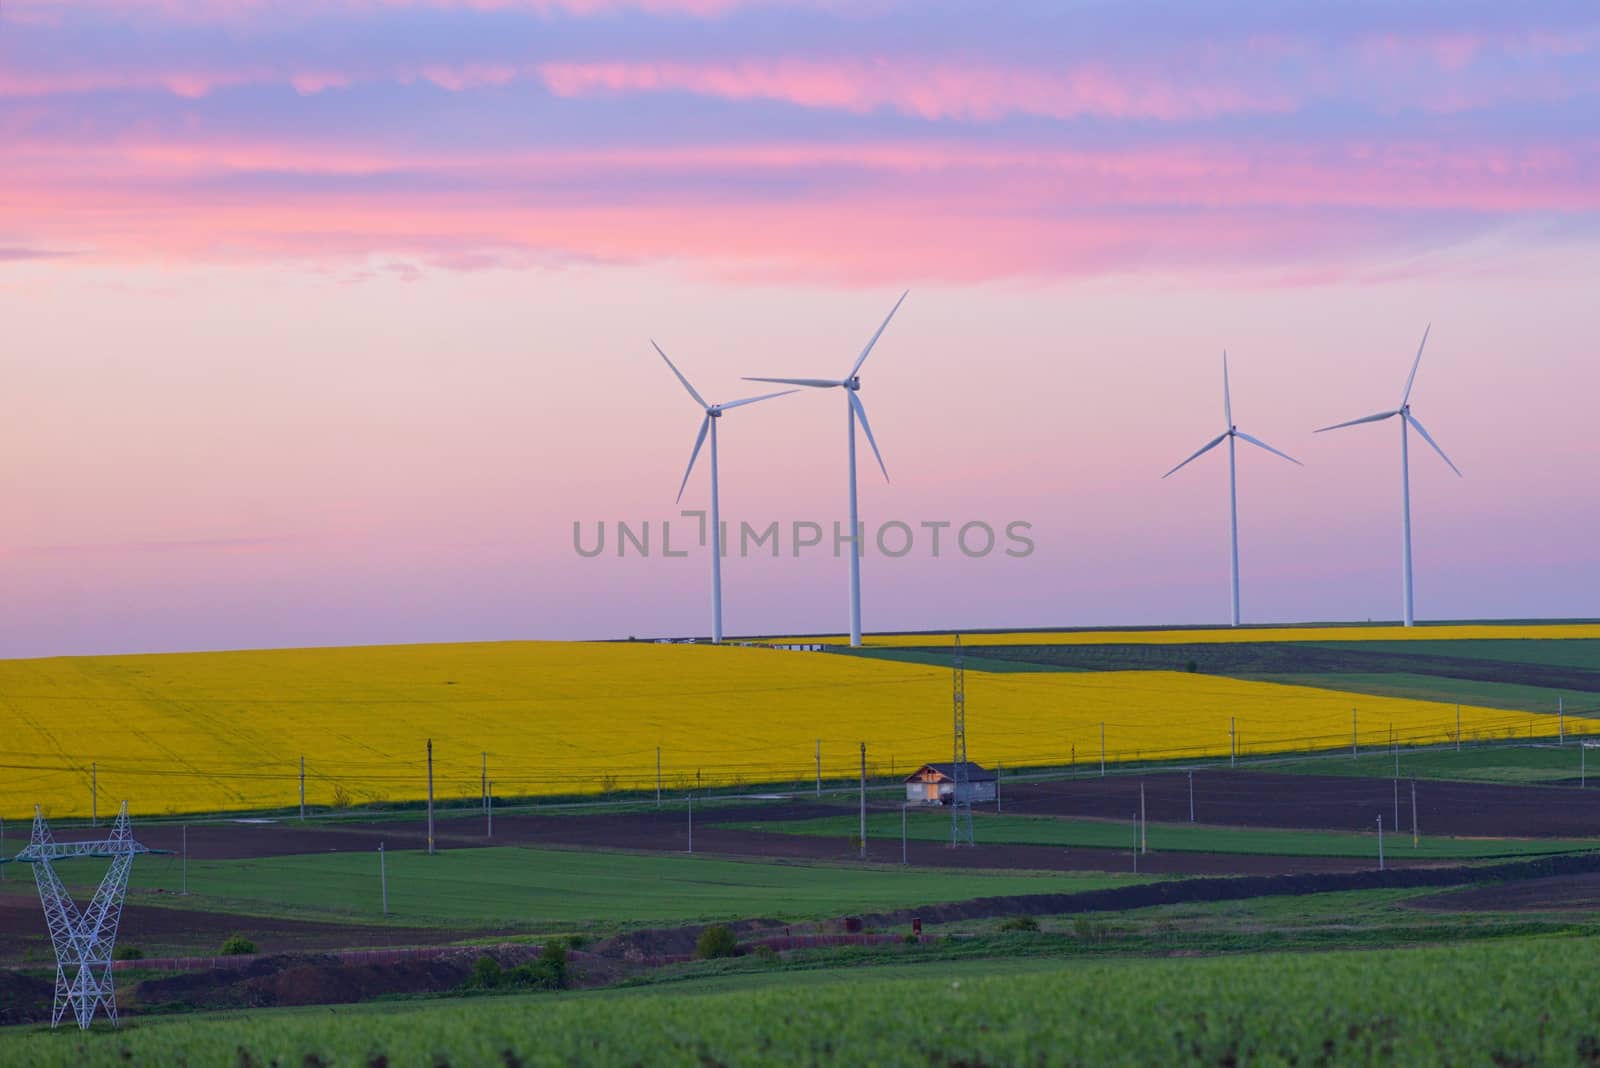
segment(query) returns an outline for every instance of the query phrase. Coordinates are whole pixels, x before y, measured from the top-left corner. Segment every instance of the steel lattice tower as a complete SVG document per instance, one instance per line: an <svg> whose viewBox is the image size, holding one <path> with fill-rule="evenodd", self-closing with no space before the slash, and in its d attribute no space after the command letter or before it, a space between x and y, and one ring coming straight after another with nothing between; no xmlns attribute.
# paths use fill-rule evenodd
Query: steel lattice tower
<svg viewBox="0 0 1600 1068"><path fill-rule="evenodd" d="M953 655L953 776L954 782L952 798L952 846L973 845L973 834L970 792L968 784L968 772L965 717L964 663L960 635L954 636Z"/></svg>
<svg viewBox="0 0 1600 1068"><path fill-rule="evenodd" d="M80 1027L87 1030L97 1010L102 1008L114 1026L118 1022L112 974L112 956L134 855L151 851L133 839L125 801L107 839L94 841L57 843L37 805L29 845L11 860L33 864L35 879L58 964L51 1027L58 1026L69 1005ZM112 862L87 908L80 910L55 872L53 861L80 857L107 858Z"/></svg>

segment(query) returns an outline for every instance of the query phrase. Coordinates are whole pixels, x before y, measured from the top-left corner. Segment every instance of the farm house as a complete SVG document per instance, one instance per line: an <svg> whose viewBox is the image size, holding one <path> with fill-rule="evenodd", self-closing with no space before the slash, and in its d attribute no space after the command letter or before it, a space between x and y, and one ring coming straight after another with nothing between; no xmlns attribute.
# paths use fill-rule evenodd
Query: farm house
<svg viewBox="0 0 1600 1068"><path fill-rule="evenodd" d="M905 780L907 801L928 804L949 804L954 799L956 764L947 762L924 764ZM970 760L966 765L965 796L961 800L971 803L993 802L997 795L997 775Z"/></svg>

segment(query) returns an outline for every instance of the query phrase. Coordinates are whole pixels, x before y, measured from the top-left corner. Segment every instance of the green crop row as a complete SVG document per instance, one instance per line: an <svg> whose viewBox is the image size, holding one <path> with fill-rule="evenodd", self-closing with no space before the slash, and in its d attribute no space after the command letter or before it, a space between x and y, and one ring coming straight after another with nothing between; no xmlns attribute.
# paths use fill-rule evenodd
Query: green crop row
<svg viewBox="0 0 1600 1068"><path fill-rule="evenodd" d="M952 962L898 970L899 979L846 970L833 979L790 982L780 972L735 991L697 994L654 990L508 997L137 1023L120 1032L12 1034L4 1038L4 1057L33 1065L469 1065L650 1064L654 1065L855 1063L876 1065L981 1064L1591 1064L1600 1058L1600 1009L1582 978L1600 967L1600 942L1568 936L1426 949L1105 962L1047 962L1039 972L984 975L985 964Z"/></svg>

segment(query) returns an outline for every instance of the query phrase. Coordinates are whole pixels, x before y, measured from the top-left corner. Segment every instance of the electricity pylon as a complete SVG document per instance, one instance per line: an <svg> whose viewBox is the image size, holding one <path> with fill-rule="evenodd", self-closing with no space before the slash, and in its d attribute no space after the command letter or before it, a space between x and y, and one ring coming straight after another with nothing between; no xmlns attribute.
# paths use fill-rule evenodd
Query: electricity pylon
<svg viewBox="0 0 1600 1068"><path fill-rule="evenodd" d="M37 805L29 844L11 860L31 864L58 964L51 1027L58 1026L69 1005L81 1029L88 1029L97 1010L103 1008L114 1027L118 1022L111 963L133 857L151 851L133 838L125 800L107 839L81 842L56 842ZM58 859L85 858L109 858L111 863L88 907L80 911L52 866Z"/></svg>

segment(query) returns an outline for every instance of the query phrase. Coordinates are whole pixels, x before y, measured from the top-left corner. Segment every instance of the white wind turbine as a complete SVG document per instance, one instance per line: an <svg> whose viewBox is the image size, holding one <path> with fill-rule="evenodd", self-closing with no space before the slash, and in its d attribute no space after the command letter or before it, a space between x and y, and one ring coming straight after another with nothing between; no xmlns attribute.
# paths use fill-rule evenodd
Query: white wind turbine
<svg viewBox="0 0 1600 1068"><path fill-rule="evenodd" d="M824 389L843 388L847 399L848 428L849 518L852 539L850 559L850 643L853 648L861 646L860 569L861 550L858 511L856 461L856 424L859 420L887 482L887 470L872 433L863 404L857 394L861 387L859 371L882 334L910 291L905 291L856 359L847 376L839 380L796 378L746 377L746 380Z"/></svg>
<svg viewBox="0 0 1600 1068"><path fill-rule="evenodd" d="M723 638L722 615L721 572L722 544L719 499L717 423L726 410L789 394L799 390L788 390L745 398L721 404L710 404L699 394L658 345L652 340L652 344L692 398L705 412L677 498L680 501L699 454L709 434L710 440L710 477L711 481L710 518L712 561L712 640L719 644Z"/></svg>
<svg viewBox="0 0 1600 1068"><path fill-rule="evenodd" d="M1318 433L1366 423L1382 421L1400 416L1403 517L1403 592L1404 626L1414 626L1410 491L1409 486L1409 451L1408 426L1415 429L1460 478L1461 472L1412 413L1408 402L1431 325L1429 324L1420 343L1404 392L1401 405L1396 409L1380 413L1319 429Z"/></svg>
<svg viewBox="0 0 1600 1068"><path fill-rule="evenodd" d="M1228 444L1229 470L1231 615L1232 626L1239 626L1241 621L1240 609L1237 489L1236 468L1236 439L1240 439L1303 467L1299 461L1262 441L1238 429L1233 421L1226 352L1223 353L1225 420L1228 428L1161 477L1165 479L1226 440Z"/></svg>

